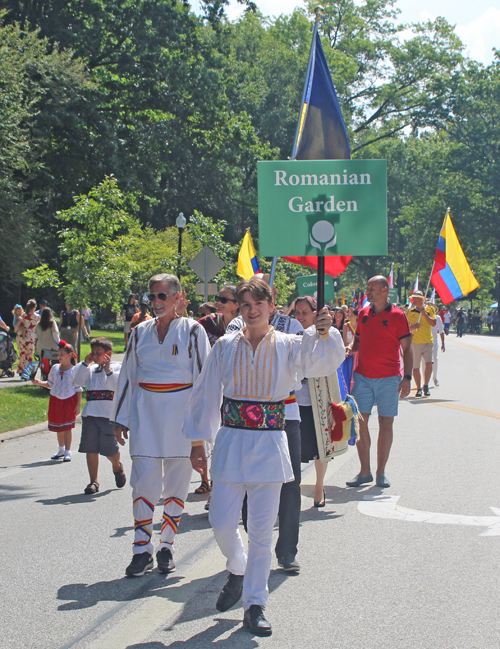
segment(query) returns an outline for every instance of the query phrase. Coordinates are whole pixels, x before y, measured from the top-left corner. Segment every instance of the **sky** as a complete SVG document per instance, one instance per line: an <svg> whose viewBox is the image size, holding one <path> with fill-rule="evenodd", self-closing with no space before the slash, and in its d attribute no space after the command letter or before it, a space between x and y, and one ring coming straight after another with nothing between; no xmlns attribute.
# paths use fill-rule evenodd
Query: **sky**
<svg viewBox="0 0 500 649"><path fill-rule="evenodd" d="M447 19L452 25L456 25L456 32L466 46L468 56L485 64L490 64L493 59L492 47L500 48L500 4L499 0L441 0L398 0L396 5L401 11L400 22L421 22L441 16ZM254 0L262 13L267 16L277 16L284 13L292 13L294 6L302 6L301 0ZM235 0L231 0L227 13L230 18L235 18L242 12L242 5L238 4ZM192 8L198 13L197 0L192 0Z"/></svg>

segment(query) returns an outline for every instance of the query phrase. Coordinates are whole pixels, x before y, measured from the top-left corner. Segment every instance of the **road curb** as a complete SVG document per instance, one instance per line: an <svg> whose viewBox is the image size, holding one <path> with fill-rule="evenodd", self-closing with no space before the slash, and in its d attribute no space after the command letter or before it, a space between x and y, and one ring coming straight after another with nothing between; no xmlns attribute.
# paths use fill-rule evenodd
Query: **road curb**
<svg viewBox="0 0 500 649"><path fill-rule="evenodd" d="M37 424L12 431L10 431L0 434L0 443L8 440L15 439L34 434L41 432L48 432L48 421L44 421ZM76 419L77 423L81 423L81 415L78 415Z"/></svg>

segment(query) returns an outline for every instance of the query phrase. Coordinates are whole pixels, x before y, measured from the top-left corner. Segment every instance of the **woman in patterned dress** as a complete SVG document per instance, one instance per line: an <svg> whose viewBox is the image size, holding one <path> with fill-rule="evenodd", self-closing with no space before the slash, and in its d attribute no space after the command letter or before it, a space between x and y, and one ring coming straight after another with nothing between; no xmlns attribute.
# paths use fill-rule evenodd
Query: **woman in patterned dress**
<svg viewBox="0 0 500 649"><path fill-rule="evenodd" d="M36 301L32 299L26 304L25 312L18 316L14 329L17 335L16 340L19 352L19 362L17 372L20 376L30 362L32 362L35 343L35 327L41 317L35 313L36 305Z"/></svg>

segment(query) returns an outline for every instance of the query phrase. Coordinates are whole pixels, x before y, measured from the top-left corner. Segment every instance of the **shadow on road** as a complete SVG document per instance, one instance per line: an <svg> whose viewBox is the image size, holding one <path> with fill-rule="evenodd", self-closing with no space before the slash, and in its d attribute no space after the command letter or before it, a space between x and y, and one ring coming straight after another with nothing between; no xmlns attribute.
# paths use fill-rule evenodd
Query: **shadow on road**
<svg viewBox="0 0 500 649"><path fill-rule="evenodd" d="M429 403L454 403L458 401L457 399L443 399L428 397L417 398L413 397L414 398L407 398L405 401L413 405Z"/></svg>
<svg viewBox="0 0 500 649"><path fill-rule="evenodd" d="M329 519L343 515L335 515L336 512L328 511L329 506L337 504L343 504L362 501L365 495L382 495L385 490L374 485L364 485L358 488L331 486L325 485L326 497L325 508L312 508L302 511L301 516L301 522L319 520ZM302 487L302 494L308 496L312 496L314 492L314 487L307 485Z"/></svg>
<svg viewBox="0 0 500 649"><path fill-rule="evenodd" d="M164 596L162 591L182 580L181 576L169 577L155 571L148 572L141 578L131 578L125 577L108 581L97 582L93 584L78 583L65 585L59 588L57 599L67 601L59 606L58 610L65 611L89 608L102 601L124 602L151 596Z"/></svg>
<svg viewBox="0 0 500 649"><path fill-rule="evenodd" d="M27 487L15 486L0 485L0 501L9 501L29 498L33 498L36 494L32 491L29 491Z"/></svg>
<svg viewBox="0 0 500 649"><path fill-rule="evenodd" d="M254 649L260 645L257 642L249 632L241 627L242 620L216 619L214 625L203 631L190 637L186 640L165 644L161 642L149 642L130 645L126 649L205 649L209 646L213 645L219 649L234 649L235 646L239 649ZM229 637L220 640L216 639L227 633L237 626L238 628L233 631Z"/></svg>
<svg viewBox="0 0 500 649"><path fill-rule="evenodd" d="M41 499L35 502L45 505L60 505L83 504L95 501L100 498L104 497L114 491L114 489L109 489L92 495L80 494L71 494L52 499Z"/></svg>

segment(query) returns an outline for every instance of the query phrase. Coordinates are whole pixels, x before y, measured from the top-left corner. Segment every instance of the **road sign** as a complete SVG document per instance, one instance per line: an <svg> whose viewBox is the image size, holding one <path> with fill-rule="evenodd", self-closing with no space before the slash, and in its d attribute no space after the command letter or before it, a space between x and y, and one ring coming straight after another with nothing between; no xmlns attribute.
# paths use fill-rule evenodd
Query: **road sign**
<svg viewBox="0 0 500 649"><path fill-rule="evenodd" d="M391 302L391 303L396 304L398 303L398 292L397 288L393 288L393 289L390 288L388 292L388 297Z"/></svg>
<svg viewBox="0 0 500 649"><path fill-rule="evenodd" d="M259 256L273 256L387 255L387 173L385 160L310 160L306 161L258 161Z"/></svg>
<svg viewBox="0 0 500 649"><path fill-rule="evenodd" d="M216 295L218 290L217 284L215 283L208 283L207 291L209 296L210 295ZM205 293L205 283L197 283L195 289L195 294L198 295L204 295ZM207 297L205 301L209 298Z"/></svg>
<svg viewBox="0 0 500 649"><path fill-rule="evenodd" d="M204 293L205 301L208 301L209 287L208 282L224 267L224 263L215 254L209 247L205 246L193 259L188 262L189 267L197 274L204 284Z"/></svg>
<svg viewBox="0 0 500 649"><path fill-rule="evenodd" d="M196 273L203 282L209 282L217 273L221 271L224 266L224 264L209 247L204 246L202 250L192 259L188 263L189 267Z"/></svg>
<svg viewBox="0 0 500 649"><path fill-rule="evenodd" d="M308 295L317 298L317 275L309 275L311 276L297 277L297 285L299 296L304 296ZM334 282L333 278L329 276L325 276L325 301L329 301L333 302L335 299Z"/></svg>

